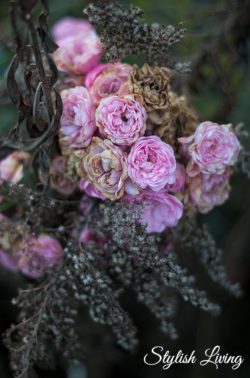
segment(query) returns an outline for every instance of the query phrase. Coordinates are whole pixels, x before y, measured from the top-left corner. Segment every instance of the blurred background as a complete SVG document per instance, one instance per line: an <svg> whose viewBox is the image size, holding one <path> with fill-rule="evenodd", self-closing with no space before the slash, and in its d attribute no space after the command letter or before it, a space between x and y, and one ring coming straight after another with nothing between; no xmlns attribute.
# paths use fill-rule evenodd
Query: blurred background
<svg viewBox="0 0 250 378"><path fill-rule="evenodd" d="M179 332L179 338L175 343L165 338L158 329L157 321L146 312L143 306L136 303L129 292L124 300L125 307L131 314L139 330L140 347L136 355L130 355L115 347L114 340L110 340L110 335L99 326L94 325L91 334L90 342L86 349L82 365L73 365L68 369L57 368L54 372L40 371L38 377L103 378L158 378L167 376L171 378L250 377L250 334L249 330L250 304L250 181L239 172L233 177L231 197L226 204L216 209L202 219L208 224L219 245L224 249L224 259L228 275L232 281L240 281L245 295L240 299L231 298L226 292L211 283L204 271L200 272L201 280L199 284L209 292L210 297L222 305L222 315L215 319L180 301L176 325ZM186 37L176 48L175 53L179 58L192 61L192 72L181 78L181 87L203 120L209 120L221 123L244 123L246 130L250 131L250 72L249 68L250 48L250 0L132 0L131 2L144 10L147 21L168 24L176 24L181 21L187 29ZM173 366L170 370L163 371L161 365L149 367L143 364L143 357L154 345L161 345L172 354L181 349L186 353L196 350L197 356L202 355L207 348L220 345L223 353L234 355L242 354L244 358L242 366L236 371L232 370L231 365L221 365L217 371L214 366L184 365ZM8 0L0 0L0 134L4 136L14 124L16 116L15 109L6 99L3 85L5 73L13 54L8 13ZM18 278L0 268L0 333L4 332L15 319L15 312L10 303L11 298L15 295L20 282ZM80 0L63 1L53 0L50 4L50 25L62 17L67 16L82 17L82 10L87 2ZM8 367L7 351L1 345L0 370L0 378L13 377ZM250 147L250 137L246 144Z"/></svg>

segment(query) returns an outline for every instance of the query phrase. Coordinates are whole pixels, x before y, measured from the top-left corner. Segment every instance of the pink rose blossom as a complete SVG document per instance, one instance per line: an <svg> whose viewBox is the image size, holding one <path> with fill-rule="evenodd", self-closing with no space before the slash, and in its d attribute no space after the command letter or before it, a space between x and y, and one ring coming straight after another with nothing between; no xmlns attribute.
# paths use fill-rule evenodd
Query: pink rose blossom
<svg viewBox="0 0 250 378"><path fill-rule="evenodd" d="M86 244L94 240L94 235L95 237L94 231L87 227L85 227L82 231L80 235L80 243L85 244Z"/></svg>
<svg viewBox="0 0 250 378"><path fill-rule="evenodd" d="M239 141L234 133L230 124L226 125L220 125L208 121L200 124L197 128L194 135L190 137L179 138L179 142L183 145L188 144L188 151L193 162L199 166L201 172L207 174L211 173L216 174L222 174L226 167L234 165L236 163L241 147Z"/></svg>
<svg viewBox="0 0 250 378"><path fill-rule="evenodd" d="M131 96L117 97L119 96L112 96L102 99L96 111L96 122L102 133L114 143L120 145L132 145L138 138L144 134L146 126L146 112L143 106Z"/></svg>
<svg viewBox="0 0 250 378"><path fill-rule="evenodd" d="M60 137L60 141L61 147L66 147L80 149L88 146L94 133L96 129L95 120L95 109L93 103L89 94L86 88L82 87L76 87L74 88L67 89L61 92L61 95L63 103L63 113L61 119Z"/></svg>
<svg viewBox="0 0 250 378"><path fill-rule="evenodd" d="M107 240L103 237L98 235L91 229L87 227L85 227L82 231L80 235L80 243L84 245L86 245L90 242L93 242L97 244L97 246L102 247L106 241Z"/></svg>
<svg viewBox="0 0 250 378"><path fill-rule="evenodd" d="M223 204L227 200L229 196L230 186L229 182L230 174L229 170L227 169L221 174L209 174L199 173L197 174L195 169L191 168L189 173L189 167L187 167L187 178L188 190L189 196L192 202L197 208L200 213L206 213L213 209L216 206Z"/></svg>
<svg viewBox="0 0 250 378"><path fill-rule="evenodd" d="M179 199L174 196L169 194L165 191L155 192L148 189L141 192L138 196L134 197L126 196L126 200L141 203L143 204L143 207L140 220L140 224L146 225L146 233L158 232L162 232L167 228L171 228L176 226L183 214L183 206Z"/></svg>
<svg viewBox="0 0 250 378"><path fill-rule="evenodd" d="M19 260L18 265L21 272L26 275L33 278L38 278L44 275L45 272L48 271L61 262L63 255L63 250L60 244L57 240L50 236L42 235L37 238L32 238L26 242L27 246L26 248L19 252L20 259Z"/></svg>
<svg viewBox="0 0 250 378"><path fill-rule="evenodd" d="M133 146L128 156L128 174L132 181L136 183L140 187L144 189L148 187L155 191L159 191L164 188L168 184L173 184L176 179L176 161L174 152L171 146L165 143L157 136L151 136L139 138Z"/></svg>
<svg viewBox="0 0 250 378"><path fill-rule="evenodd" d="M101 64L96 67L91 71L90 71L86 77L85 82L86 87L88 88L93 99L97 105L102 99L107 97L111 95L116 95L123 96L129 94L128 81L130 73L133 69L131 65L119 63L115 63L113 64Z"/></svg>
<svg viewBox="0 0 250 378"><path fill-rule="evenodd" d="M171 192L178 193L176 192L180 192L182 193L184 191L186 179L186 172L185 168L182 164L178 163L177 162L176 169L176 179L175 183L171 184L166 186L166 189Z"/></svg>
<svg viewBox="0 0 250 378"><path fill-rule="evenodd" d="M86 180L82 179L81 179L79 183L79 188L89 196L94 198L98 198L102 200L104 200L106 199L101 192L97 189L95 187L92 183Z"/></svg>
<svg viewBox="0 0 250 378"><path fill-rule="evenodd" d="M66 18L57 23L54 28L54 32L55 40L59 47L54 54L54 59L59 70L77 75L81 75L85 74L99 63L101 57L102 51L101 43L93 27L85 21L82 21L75 19Z"/></svg>
<svg viewBox="0 0 250 378"><path fill-rule="evenodd" d="M17 151L12 153L4 159L0 161L0 184L2 180L3 181L7 181L7 182L15 184L20 181L23 177L23 166L28 163L29 158L29 154L23 151Z"/></svg>
<svg viewBox="0 0 250 378"><path fill-rule="evenodd" d="M57 44L58 43L59 44L61 40L65 39L65 38L74 36L76 34L81 33L85 33L94 32L95 30L92 25L88 22L84 20L70 17L65 17L57 22L53 27L52 29L52 33Z"/></svg>

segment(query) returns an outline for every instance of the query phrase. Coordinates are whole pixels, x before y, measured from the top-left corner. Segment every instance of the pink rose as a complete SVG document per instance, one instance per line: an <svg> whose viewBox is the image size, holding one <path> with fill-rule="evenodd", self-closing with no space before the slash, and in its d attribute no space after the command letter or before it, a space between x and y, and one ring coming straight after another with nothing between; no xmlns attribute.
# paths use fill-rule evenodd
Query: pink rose
<svg viewBox="0 0 250 378"><path fill-rule="evenodd" d="M107 97L111 95L116 95L123 96L129 94L128 81L130 73L133 69L131 65L119 63L113 64L101 64L96 67L91 71L90 71L86 77L85 82L86 87L88 88L93 99L97 105L102 99Z"/></svg>
<svg viewBox="0 0 250 378"><path fill-rule="evenodd" d="M60 21L54 28L54 32L55 40L59 47L54 54L54 59L59 70L78 75L82 75L86 73L99 63L101 57L102 51L101 43L97 35L91 25L83 21L68 18Z"/></svg>
<svg viewBox="0 0 250 378"><path fill-rule="evenodd" d="M88 146L94 133L96 129L95 120L95 109L93 103L89 94L86 88L82 87L77 87L73 88L67 89L61 92L61 95L63 103L63 113L61 118L60 139L61 148L65 147L74 148L80 149Z"/></svg>
<svg viewBox="0 0 250 378"><path fill-rule="evenodd" d="M101 192L95 188L95 186L88 181L83 179L81 179L79 183L79 188L89 196L94 198L98 198L102 200L105 200L105 196L103 196Z"/></svg>
<svg viewBox="0 0 250 378"><path fill-rule="evenodd" d="M1 185L1 181L7 181L7 182L15 184L20 181L23 177L23 169L24 165L28 162L29 158L29 154L23 151L15 151L8 156L4 159L0 161L0 183Z"/></svg>
<svg viewBox="0 0 250 378"><path fill-rule="evenodd" d="M140 223L146 226L146 233L157 232L162 232L167 228L171 228L176 226L183 214L183 206L179 199L174 196L169 194L165 191L155 192L148 189L141 192L138 196L134 197L126 196L126 200L141 203L143 204L143 207L140 219Z"/></svg>
<svg viewBox="0 0 250 378"><path fill-rule="evenodd" d="M26 242L26 248L19 252L20 259L19 260L18 265L21 272L26 275L33 278L38 278L44 275L45 272L48 271L61 262L63 255L63 250L60 244L57 240L50 236L42 235L37 238L30 238L30 240Z"/></svg>
<svg viewBox="0 0 250 378"><path fill-rule="evenodd" d="M201 172L206 174L207 173L222 174L226 167L234 165L236 163L241 147L239 141L234 133L230 124L226 125L220 125L208 121L200 124L197 128L194 135L190 137L179 138L179 142L183 145L188 145L188 151L191 157L192 161L198 165Z"/></svg>
<svg viewBox="0 0 250 378"><path fill-rule="evenodd" d="M61 40L65 39L65 38L74 36L76 34L81 33L85 33L94 32L95 30L92 25L88 22L84 20L70 17L65 17L57 22L53 27L52 29L52 33L57 44L58 43L59 44Z"/></svg>
<svg viewBox="0 0 250 378"><path fill-rule="evenodd" d="M183 192L185 187L186 177L186 172L185 168L182 164L178 163L177 162L176 169L176 179L175 183L171 184L166 186L167 191L174 192L174 193L179 192Z"/></svg>
<svg viewBox="0 0 250 378"><path fill-rule="evenodd" d="M80 235L80 243L84 245L86 245L90 242L93 242L97 244L97 246L102 247L106 241L106 239L105 238L98 235L91 229L87 227L85 227L82 231Z"/></svg>
<svg viewBox="0 0 250 378"><path fill-rule="evenodd" d="M131 96L117 97L119 96L112 96L102 99L96 111L96 123L102 133L114 143L120 145L132 145L140 136L144 134L146 126L146 112L143 106Z"/></svg>
<svg viewBox="0 0 250 378"><path fill-rule="evenodd" d="M133 146L128 156L128 174L132 181L136 183L140 187L144 189L148 187L155 191L159 191L164 188L168 184L173 184L176 179L176 161L174 152L171 146L165 143L157 136L151 136L139 138Z"/></svg>
<svg viewBox="0 0 250 378"><path fill-rule="evenodd" d="M126 156L120 148L107 139L103 140L97 137L93 137L90 145L87 149L82 162L83 170L87 176L87 180L91 182L99 192L101 192L104 197L114 200L121 198L124 193L124 183L127 178L127 171Z"/></svg>
<svg viewBox="0 0 250 378"><path fill-rule="evenodd" d="M227 200L229 196L230 186L229 182L230 174L229 170L227 169L221 174L211 174L197 173L192 167L189 174L189 167L187 167L187 178L188 190L189 196L192 202L197 208L199 212L204 214L210 211L216 206L223 204Z"/></svg>

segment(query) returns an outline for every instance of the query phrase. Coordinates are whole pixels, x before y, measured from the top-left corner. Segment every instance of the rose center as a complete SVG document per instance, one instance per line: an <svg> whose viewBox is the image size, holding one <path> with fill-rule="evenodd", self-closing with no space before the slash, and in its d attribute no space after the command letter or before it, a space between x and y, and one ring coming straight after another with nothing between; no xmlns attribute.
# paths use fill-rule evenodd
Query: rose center
<svg viewBox="0 0 250 378"><path fill-rule="evenodd" d="M121 119L123 122L127 122L128 120L128 119L125 114L123 114L121 115Z"/></svg>

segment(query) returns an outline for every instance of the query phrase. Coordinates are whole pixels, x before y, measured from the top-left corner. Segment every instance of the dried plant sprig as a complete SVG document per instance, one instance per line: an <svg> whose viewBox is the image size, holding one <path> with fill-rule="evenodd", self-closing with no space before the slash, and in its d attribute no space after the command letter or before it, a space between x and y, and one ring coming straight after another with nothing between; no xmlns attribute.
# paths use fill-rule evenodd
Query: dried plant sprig
<svg viewBox="0 0 250 378"><path fill-rule="evenodd" d="M242 293L239 283L233 283L228 280L224 265L223 260L222 250L217 246L215 240L209 231L207 226L205 224L200 227L198 226L197 222L189 220L189 222L183 222L174 232L174 238L178 243L179 246L186 251L195 252L197 255L200 261L205 268L207 273L211 279L225 289L230 293L236 297L240 297Z"/></svg>
<svg viewBox="0 0 250 378"><path fill-rule="evenodd" d="M242 145L242 149L238 160L238 169L248 177L246 178L250 178L250 152L245 146L247 140L249 136L249 132L246 129L244 124L242 123L238 123L240 124L236 125L235 130L236 134Z"/></svg>
<svg viewBox="0 0 250 378"><path fill-rule="evenodd" d="M111 0L109 1L95 1L89 5L84 9L84 13L92 24L101 29L101 40L105 48L105 53L106 59L110 61L124 58L131 55L143 55L146 62L165 65L173 65L170 58L169 53L170 47L179 42L183 37L185 33L185 28L180 24L176 27L171 25L164 26L157 23L147 24L143 18L143 13L140 8L133 6L124 7L115 1ZM181 65L179 64L178 68L181 69Z"/></svg>
<svg viewBox="0 0 250 378"><path fill-rule="evenodd" d="M114 263L113 271L115 272L117 265L120 261L120 267L119 271L122 277L127 266L130 270L131 285L133 286L133 280L137 277L142 277L147 270L161 279L161 283L168 288L174 289L181 295L183 299L198 307L215 315L219 313L220 309L218 305L213 303L208 300L205 292L197 289L193 286L195 278L187 275L187 271L178 264L177 260L177 256L174 252L163 254L160 248L160 237L156 234L147 234L142 226L138 225L138 220L140 216L140 207L131 209L131 203L126 206L118 203L105 203L100 205L100 211L98 216L96 216L97 221L92 224L97 232L103 232L111 238L110 263ZM135 259L134 263L126 263L127 260L131 260Z"/></svg>

